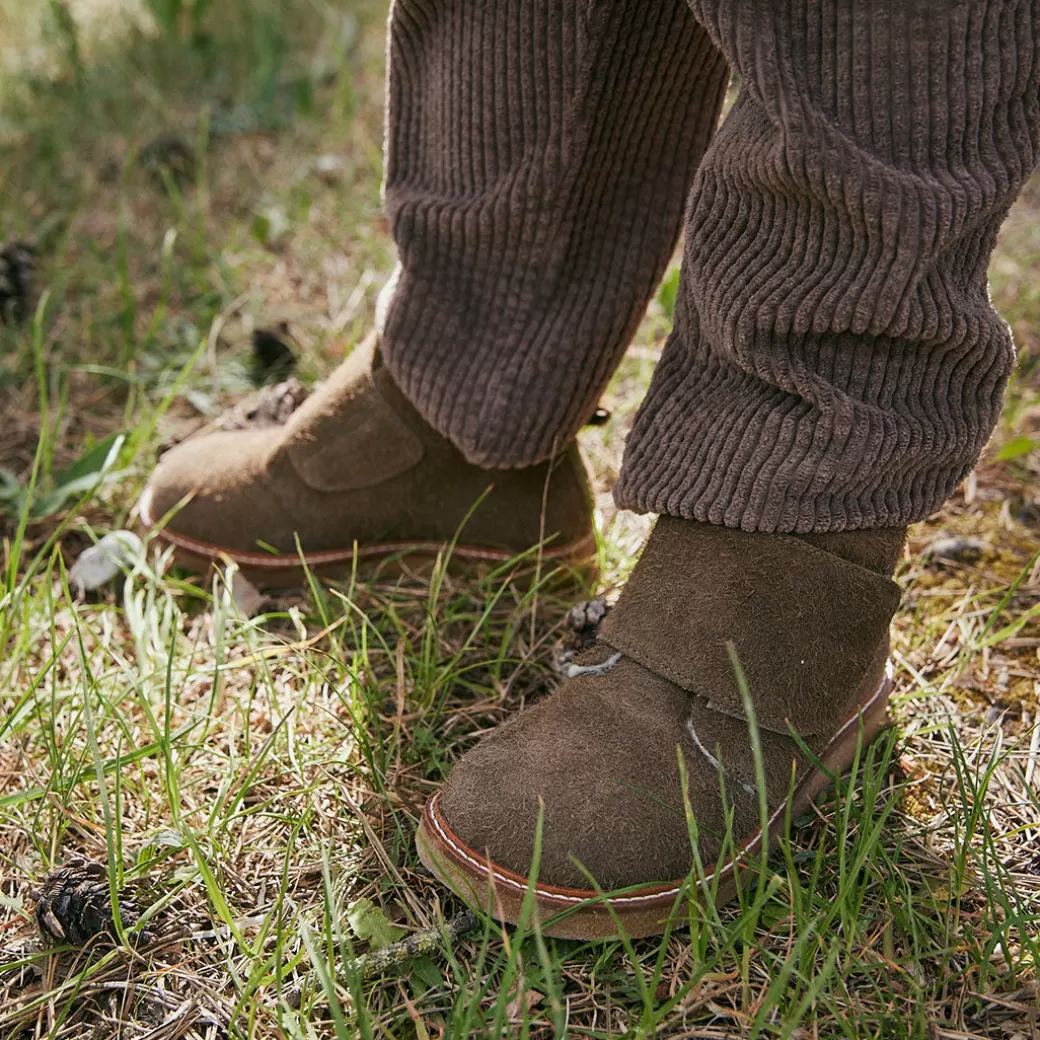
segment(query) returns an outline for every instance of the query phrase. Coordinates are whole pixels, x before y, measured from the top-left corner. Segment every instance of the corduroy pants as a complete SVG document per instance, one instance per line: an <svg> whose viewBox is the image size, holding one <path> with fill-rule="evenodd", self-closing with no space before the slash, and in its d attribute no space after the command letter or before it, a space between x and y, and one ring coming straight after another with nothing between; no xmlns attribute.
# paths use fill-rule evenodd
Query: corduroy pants
<svg viewBox="0 0 1040 1040"><path fill-rule="evenodd" d="M999 226L1035 162L1040 135L1040 0L396 0L391 14L385 193L400 264L381 302L382 349L391 373L427 420L475 462L492 468L524 466L546 458L570 439L594 409L683 231L684 253L675 324L628 441L616 497L620 506L760 531L820 532L906 524L929 516L971 468L995 424L1014 356L1009 330L988 301L987 264ZM740 97L719 130L715 129L732 67L740 75Z"/></svg>

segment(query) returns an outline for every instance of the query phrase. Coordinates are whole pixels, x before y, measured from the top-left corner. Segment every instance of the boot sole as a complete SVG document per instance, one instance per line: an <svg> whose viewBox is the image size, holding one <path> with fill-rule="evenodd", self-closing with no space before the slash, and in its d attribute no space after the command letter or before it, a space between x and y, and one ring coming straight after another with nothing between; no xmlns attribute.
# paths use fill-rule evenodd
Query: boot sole
<svg viewBox="0 0 1040 1040"><path fill-rule="evenodd" d="M538 883L533 886L535 910L545 935L564 939L599 940L617 937L621 928L632 939L661 933L668 927L684 928L682 893L687 885L685 879L674 883L641 887L605 895L592 890L562 888ZM421 862L460 898L505 923L517 924L532 880L500 866L463 843L452 831L439 806L439 792L428 800L415 838ZM852 763L859 746L866 747L883 729L892 681L887 675L868 701L844 722L820 758L822 768L813 770L795 790L792 801L794 815L801 815ZM707 885L718 881L717 905L723 905L736 895L735 869L760 851L764 833L759 829L743 843L738 853L706 876ZM788 807L787 801L771 815L766 830L767 842L782 828Z"/></svg>
<svg viewBox="0 0 1040 1040"><path fill-rule="evenodd" d="M169 528L155 529L156 518L151 515L149 498L145 494L138 506L140 522L162 546L173 547L175 564L203 574L217 564L235 563L243 576L259 586L283 588L295 587L305 581L307 572L323 578L340 579L351 572L356 563L367 574L390 563L395 566L387 570L428 573L445 551L447 544L421 540L388 542L298 554L280 554L240 550L198 540ZM591 531L580 539L565 545L545 548L536 556L520 561L522 573L544 570L546 565L571 567L584 582L593 573L596 548L595 533ZM521 554L505 549L455 544L447 565L454 572L471 573L493 569L516 559Z"/></svg>

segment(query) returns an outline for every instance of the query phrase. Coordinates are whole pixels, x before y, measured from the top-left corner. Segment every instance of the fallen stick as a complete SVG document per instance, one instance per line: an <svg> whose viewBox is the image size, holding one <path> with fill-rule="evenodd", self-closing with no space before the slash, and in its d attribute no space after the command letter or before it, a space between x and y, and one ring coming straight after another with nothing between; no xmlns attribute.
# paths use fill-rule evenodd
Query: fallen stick
<svg viewBox="0 0 1040 1040"><path fill-rule="evenodd" d="M377 950L356 957L338 970L337 977L342 982L348 970L365 980L377 977L419 955L439 953L442 949L442 943L452 943L476 929L479 923L476 915L469 911L465 911L444 922L442 926L415 933L404 939ZM316 982L315 974L312 970L291 988L286 997L286 1003L295 1010L300 1008L304 991Z"/></svg>

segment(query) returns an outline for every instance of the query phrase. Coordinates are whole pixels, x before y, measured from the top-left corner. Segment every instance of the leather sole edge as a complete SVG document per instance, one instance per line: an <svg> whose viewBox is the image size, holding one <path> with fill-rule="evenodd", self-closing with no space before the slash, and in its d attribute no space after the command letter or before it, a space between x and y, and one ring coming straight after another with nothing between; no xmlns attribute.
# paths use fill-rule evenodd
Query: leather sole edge
<svg viewBox="0 0 1040 1040"><path fill-rule="evenodd" d="M533 887L536 912L547 936L583 940L599 940L617 937L619 924L631 939L662 933L668 926L684 927L683 917L676 915L687 879L672 883L605 894L590 890L565 889L536 883ZM439 808L439 792L428 799L416 835L417 852L423 864L461 899L505 923L517 924L532 881L503 867L465 845L452 831ZM813 769L795 791L791 808L799 815L852 764L862 731L862 747L873 741L883 729L888 699L894 684L887 674L868 701L844 722L821 756L822 769ZM705 879L708 884L718 881L717 904L722 905L735 894L734 869L761 849L763 832L758 830L743 842L738 854L712 871ZM787 810L786 800L771 816L766 831L767 842L781 829Z"/></svg>
<svg viewBox="0 0 1040 1040"><path fill-rule="evenodd" d="M344 575L356 561L367 566L376 566L394 557L408 558L409 562L424 561L432 564L445 549L447 543L422 540L376 543L348 548L291 554L266 553L234 549L197 540L168 527L155 528L156 519L151 515L147 495L143 495L138 504L138 516L143 527L149 530L160 544L174 548L174 561L188 569L199 572L228 561L235 563L243 575L252 581L269 586L292 586L300 583L307 570L319 576ZM585 570L596 555L596 532L591 531L579 540L560 546L547 548L527 561L532 568L539 564L568 565ZM457 544L452 549L449 563L456 562L464 567L499 566L517 558L521 554L504 549Z"/></svg>

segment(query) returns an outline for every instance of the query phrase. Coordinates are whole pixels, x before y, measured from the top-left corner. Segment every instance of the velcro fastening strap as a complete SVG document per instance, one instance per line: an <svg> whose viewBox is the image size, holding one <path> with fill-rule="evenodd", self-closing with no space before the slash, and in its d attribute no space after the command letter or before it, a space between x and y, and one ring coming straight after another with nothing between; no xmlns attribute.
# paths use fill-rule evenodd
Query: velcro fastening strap
<svg viewBox="0 0 1040 1040"><path fill-rule="evenodd" d="M599 640L687 690L705 697L712 708L743 719L742 699L727 644L732 643L745 674L759 727L787 734L789 722L802 735L831 733L887 642L888 627L901 595L895 582L792 536L753 534L662 515L617 605L600 627Z"/></svg>
<svg viewBox="0 0 1040 1040"><path fill-rule="evenodd" d="M294 468L308 486L322 492L350 491L374 486L407 471L422 459L424 453L422 443L381 394L372 376L372 349L359 348L291 418L282 442Z"/></svg>

